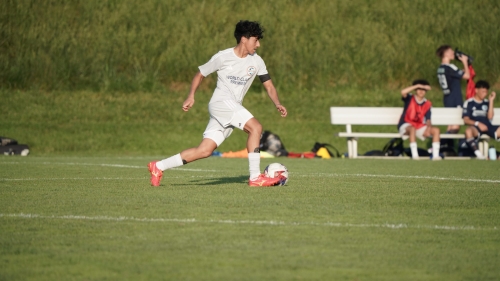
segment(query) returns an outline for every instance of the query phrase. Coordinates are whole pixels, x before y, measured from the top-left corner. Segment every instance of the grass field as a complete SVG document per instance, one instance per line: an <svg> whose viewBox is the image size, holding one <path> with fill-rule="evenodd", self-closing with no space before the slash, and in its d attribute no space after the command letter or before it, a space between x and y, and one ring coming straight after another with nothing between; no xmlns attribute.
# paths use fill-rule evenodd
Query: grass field
<svg viewBox="0 0 500 281"><path fill-rule="evenodd" d="M292 171L287 187L253 188L246 186L248 160L210 158L165 173L162 186L155 188L149 186L146 163L156 157L30 157L1 157L0 162L0 280L498 280L500 273L500 186L499 163L488 161L443 161L278 159ZM264 159L260 168L278 160Z"/></svg>

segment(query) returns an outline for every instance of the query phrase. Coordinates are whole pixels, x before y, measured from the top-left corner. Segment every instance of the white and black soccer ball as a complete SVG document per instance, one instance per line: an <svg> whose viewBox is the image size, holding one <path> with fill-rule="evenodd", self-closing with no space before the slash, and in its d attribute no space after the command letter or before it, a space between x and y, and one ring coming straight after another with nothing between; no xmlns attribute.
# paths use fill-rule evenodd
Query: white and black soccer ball
<svg viewBox="0 0 500 281"><path fill-rule="evenodd" d="M283 164L279 163L272 163L267 166L264 171L265 176L272 178L275 178L281 175L284 179L280 182L280 185L285 185L288 181L289 177L289 173L287 169Z"/></svg>

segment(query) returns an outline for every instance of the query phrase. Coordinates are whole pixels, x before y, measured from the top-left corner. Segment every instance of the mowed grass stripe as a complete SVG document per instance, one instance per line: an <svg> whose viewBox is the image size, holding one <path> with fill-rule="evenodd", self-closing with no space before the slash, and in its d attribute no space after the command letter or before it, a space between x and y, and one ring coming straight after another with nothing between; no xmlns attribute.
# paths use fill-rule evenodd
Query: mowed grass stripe
<svg viewBox="0 0 500 281"><path fill-rule="evenodd" d="M377 224L355 223L325 222L287 222L279 220L227 220L223 219L217 220L201 220L193 218L184 219L178 218L139 218L122 216L118 217L106 216L107 215L99 216L65 215L50 215L28 214L20 213L18 214L0 214L0 217L10 217L28 219L51 219L74 220L103 221L115 221L113 222L126 221L146 222L155 223L167 223L171 222L176 223L206 223L229 224L269 225L272 226L314 226L358 228L379 228L402 229L422 229L445 230L474 230L499 231L499 227L463 226L433 225L413 225L405 223L389 223Z"/></svg>
<svg viewBox="0 0 500 281"><path fill-rule="evenodd" d="M414 179L418 180L422 179L442 181L456 181L471 182L494 183L500 183L500 180L466 178L448 177L426 176L410 176L404 175L382 174L350 174L328 173L311 173L305 174L289 172L290 176L305 177L362 177L387 178L395 178ZM136 177L132 178L114 177L101 177L89 178L79 177L77 178L6 178L0 179L0 181L25 181L48 180L142 180L149 177ZM187 169L174 168L173 170L193 172L205 172L227 174L227 171L221 170ZM213 178L217 176L163 176L164 179L171 178L169 179L180 178ZM102 166L117 167L131 167L126 165L110 165L102 164ZM92 164L83 164L87 166ZM141 167L143 169L147 169L142 167Z"/></svg>

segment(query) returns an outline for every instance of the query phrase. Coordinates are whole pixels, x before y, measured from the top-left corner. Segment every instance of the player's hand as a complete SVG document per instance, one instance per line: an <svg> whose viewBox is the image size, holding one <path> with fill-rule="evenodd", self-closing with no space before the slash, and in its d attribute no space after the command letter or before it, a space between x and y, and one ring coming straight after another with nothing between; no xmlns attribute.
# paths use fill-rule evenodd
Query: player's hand
<svg viewBox="0 0 500 281"><path fill-rule="evenodd" d="M193 106L195 102L194 98L192 98L188 97L184 102L182 107L183 111L187 111L186 112L192 107L193 107Z"/></svg>
<svg viewBox="0 0 500 281"><path fill-rule="evenodd" d="M477 127L478 127L481 132L485 132L488 131L488 127L484 124L480 122L479 122Z"/></svg>
<svg viewBox="0 0 500 281"><path fill-rule="evenodd" d="M495 99L496 95L496 93L495 92L491 92L490 97L489 95L489 100L492 101Z"/></svg>
<svg viewBox="0 0 500 281"><path fill-rule="evenodd" d="M468 64L468 56L465 55L461 55L457 58L464 64Z"/></svg>
<svg viewBox="0 0 500 281"><path fill-rule="evenodd" d="M427 127L423 134L424 137L428 137L431 136L431 126L427 126Z"/></svg>
<svg viewBox="0 0 500 281"><path fill-rule="evenodd" d="M279 104L277 105L276 106L277 110L280 112L281 116L282 117L286 117L287 115L287 111L285 107L283 105Z"/></svg>

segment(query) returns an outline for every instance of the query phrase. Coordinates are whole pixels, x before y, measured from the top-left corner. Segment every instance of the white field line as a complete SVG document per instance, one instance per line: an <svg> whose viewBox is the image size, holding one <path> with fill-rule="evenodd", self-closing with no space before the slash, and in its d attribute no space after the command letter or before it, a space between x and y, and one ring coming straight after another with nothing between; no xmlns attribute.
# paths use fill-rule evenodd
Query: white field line
<svg viewBox="0 0 500 281"><path fill-rule="evenodd" d="M335 177L383 177L397 178L426 179L434 180L451 181L458 181L475 182L496 183L500 183L500 180L477 179L465 178L448 177L426 176L419 176L401 175L381 174L383 175L371 174L348 174L326 173L312 173L314 174L300 175L296 175L302 177L316 176Z"/></svg>
<svg viewBox="0 0 500 281"><path fill-rule="evenodd" d="M139 177L131 178L133 177L128 178L124 177L106 177L84 178L32 178L12 179L0 179L0 183L2 181L46 181L69 180L144 180L149 179L149 176L145 177ZM164 175L163 179L189 178L214 178L214 176L175 176L165 177Z"/></svg>
<svg viewBox="0 0 500 281"><path fill-rule="evenodd" d="M167 218L139 218L131 217L89 216L67 215L58 216L54 215L49 215L27 214L21 213L19 214L0 214L0 217L13 218L38 219L82 220L93 221L112 221L116 222L127 221L137 222L160 223L203 223L226 224L241 225L239 224L252 225L287 226L309 226L332 227L357 228L378 228L401 229L419 229L442 230L478 230L496 231L500 229L496 227L459 226L435 225L413 225L401 223L397 224L384 223L382 224L366 224L326 222L291 222L268 220L198 220L193 218L189 219Z"/></svg>
<svg viewBox="0 0 500 281"><path fill-rule="evenodd" d="M143 169L147 169L147 165L141 166L133 165L111 164L106 164L84 163L75 163L67 162L69 163L59 162L16 162L13 161L9 162L0 162L0 164L19 164L26 165L24 164L43 165L51 165L49 164L59 165L92 166L111 167L126 168ZM182 168L174 168L174 170L186 171L201 172L217 172L217 170L196 169Z"/></svg>
<svg viewBox="0 0 500 281"><path fill-rule="evenodd" d="M477 179L469 178L444 177L430 176L421 176L399 175L383 174L385 175L369 174L349 174L327 173L314 173L308 174L294 173L290 172L291 176L308 177L320 176L327 177L376 177L399 178L424 179L446 181L480 182L489 183L500 183L500 180ZM32 163L10 162L0 162L0 164L40 164L47 165L51 164L62 165L72 165L95 166L109 167L128 168L147 169L147 166L122 165L120 164L104 164L82 163L62 163L48 162ZM225 171L221 170L198 169L178 168L174 168L173 170L197 172L225 173ZM126 180L127 178L87 178L88 179L103 180L122 180L120 179ZM59 178L65 180L73 179L78 180L85 180L86 178ZM0 181L5 180L38 180L36 179L0 179ZM144 179L142 178L128 178L128 179ZM40 178L40 180L48 180L44 178ZM58 178L52 178L52 180L57 180ZM178 177L169 177L173 179Z"/></svg>

